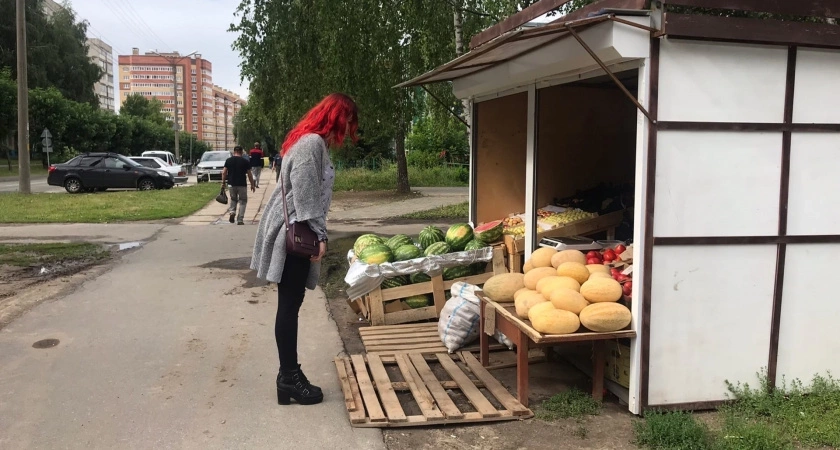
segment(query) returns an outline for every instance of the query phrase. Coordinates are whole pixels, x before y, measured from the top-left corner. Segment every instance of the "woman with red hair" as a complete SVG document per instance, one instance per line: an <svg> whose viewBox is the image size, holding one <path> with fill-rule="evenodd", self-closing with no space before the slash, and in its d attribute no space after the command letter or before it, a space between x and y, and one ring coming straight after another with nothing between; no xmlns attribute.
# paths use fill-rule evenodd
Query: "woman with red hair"
<svg viewBox="0 0 840 450"><path fill-rule="evenodd" d="M275 188L263 214L257 234L250 268L256 270L258 278L278 284L278 307L275 324L275 335L278 351L280 367L276 382L278 403L289 404L292 397L300 404L316 404L323 400L322 389L311 384L302 372L297 356L298 318L306 289L315 289L320 271L320 261L326 250L327 239L326 216L330 206L335 174L328 149L341 146L347 136L355 143L358 120L357 105L345 94L333 93L326 97L308 112L288 134L282 146L281 182L287 193L283 199L283 188ZM286 253L286 226L282 207L285 200L290 223L306 222L320 241L320 255L307 259Z"/></svg>

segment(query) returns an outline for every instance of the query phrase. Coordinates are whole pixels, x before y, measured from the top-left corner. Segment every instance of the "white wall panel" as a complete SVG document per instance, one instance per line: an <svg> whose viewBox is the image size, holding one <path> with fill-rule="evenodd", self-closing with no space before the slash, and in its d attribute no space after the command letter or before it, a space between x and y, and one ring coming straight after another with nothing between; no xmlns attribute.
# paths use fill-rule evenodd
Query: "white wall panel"
<svg viewBox="0 0 840 450"><path fill-rule="evenodd" d="M794 133L792 137L788 224L788 234L797 235L840 235L840 210L835 203L840 192L840 133Z"/></svg>
<svg viewBox="0 0 840 450"><path fill-rule="evenodd" d="M755 374L767 365L773 298L776 246L728 246L654 247L651 307L649 404L654 405L723 400L727 391L725 381L756 383Z"/></svg>
<svg viewBox="0 0 840 450"><path fill-rule="evenodd" d="M661 46L659 99L659 121L745 122L766 122L779 123L783 121L787 64L787 48L741 44L712 43L663 39Z"/></svg>
<svg viewBox="0 0 840 450"><path fill-rule="evenodd" d="M669 131L658 133L654 226L654 236L713 236L776 235L778 230L778 210L781 169L782 133L693 132Z"/></svg>
<svg viewBox="0 0 840 450"><path fill-rule="evenodd" d="M840 298L837 285L836 264L837 257L840 253L840 244L800 244L787 246L786 256L777 374L778 385L781 385L783 375L788 383L797 377L807 385L816 374L825 375L829 371L836 376L840 371L840 340L837 335L838 321L840 317Z"/></svg>
<svg viewBox="0 0 840 450"><path fill-rule="evenodd" d="M806 49L798 49L793 118L794 123L840 123L840 81L840 51L836 50Z"/></svg>

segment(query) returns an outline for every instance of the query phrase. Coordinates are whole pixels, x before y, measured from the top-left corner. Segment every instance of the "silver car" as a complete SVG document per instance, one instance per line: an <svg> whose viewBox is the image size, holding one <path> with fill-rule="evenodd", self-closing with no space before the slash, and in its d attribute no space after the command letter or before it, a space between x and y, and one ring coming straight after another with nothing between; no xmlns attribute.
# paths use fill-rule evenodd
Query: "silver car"
<svg viewBox="0 0 840 450"><path fill-rule="evenodd" d="M172 165L168 164L163 160L157 157L142 156L138 157L133 156L128 158L146 167L165 171L171 174L176 184L183 184L187 182L188 178L182 166L183 165Z"/></svg>
<svg viewBox="0 0 840 450"><path fill-rule="evenodd" d="M196 166L196 170L197 182L208 182L212 180L221 181L223 168L226 160L232 156L232 153L227 151L208 151L203 154Z"/></svg>

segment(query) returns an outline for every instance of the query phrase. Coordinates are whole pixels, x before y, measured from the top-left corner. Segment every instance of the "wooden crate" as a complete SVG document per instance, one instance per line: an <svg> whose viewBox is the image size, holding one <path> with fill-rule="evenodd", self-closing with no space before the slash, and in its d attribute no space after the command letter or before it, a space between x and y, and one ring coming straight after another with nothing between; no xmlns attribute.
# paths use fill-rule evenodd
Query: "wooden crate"
<svg viewBox="0 0 840 450"><path fill-rule="evenodd" d="M476 285L481 285L491 277L496 274L507 272L504 256L504 247L500 244L493 247L493 258L488 264L487 272L481 274L444 281L441 275L433 276L430 282L413 284L389 289L382 289L378 287L370 293L355 301L358 305L362 315L374 326L383 325L390 325L413 322L437 318L446 303L445 293L455 283L461 281ZM434 302L433 306L390 312L385 312L385 302L423 294L433 294Z"/></svg>
<svg viewBox="0 0 840 450"><path fill-rule="evenodd" d="M527 419L533 416L533 412L519 402L479 362L470 352L464 352L459 354L466 371L446 353L430 355L398 353L387 359L374 354L334 358L342 389L346 408L352 427L399 427L455 424ZM462 393L472 408L459 407L456 399L449 391ZM442 380L434 373L433 364L447 373L450 380ZM401 400L396 393L409 391L412 397ZM419 410L420 414L413 415L405 411L409 405ZM388 371L387 366L398 366ZM475 409L468 412L462 409Z"/></svg>
<svg viewBox="0 0 840 450"><path fill-rule="evenodd" d="M586 236L603 232L607 232L607 240L614 239L615 229L622 223L626 209L599 216L570 223L564 226L538 233L537 236L537 241L542 238L549 237ZM521 273L522 269L525 250L525 241L524 237L516 238L510 235L504 235L504 244L506 251L506 263L509 272L516 273Z"/></svg>
<svg viewBox="0 0 840 450"><path fill-rule="evenodd" d="M367 354L375 354L384 358L392 356L396 353L443 353L448 351L441 340L437 322L427 322L423 323L363 327L359 328L359 333ZM476 343L457 350L461 352L468 351L478 352L479 348ZM490 344L490 350L505 350L508 348L500 344Z"/></svg>

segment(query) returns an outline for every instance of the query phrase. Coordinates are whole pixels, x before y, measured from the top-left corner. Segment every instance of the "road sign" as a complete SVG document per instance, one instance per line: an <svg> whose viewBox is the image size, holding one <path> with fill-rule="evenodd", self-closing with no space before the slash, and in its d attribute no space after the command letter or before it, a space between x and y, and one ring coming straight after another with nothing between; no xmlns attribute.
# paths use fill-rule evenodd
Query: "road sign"
<svg viewBox="0 0 840 450"><path fill-rule="evenodd" d="M48 153L52 153L53 151L53 147L50 145L46 145L48 146L43 146L43 152Z"/></svg>
<svg viewBox="0 0 840 450"><path fill-rule="evenodd" d="M42 146L44 147L44 151L46 152L50 152L53 150L47 150L47 148L52 146L52 136L48 129L45 128L41 135L42 139Z"/></svg>

